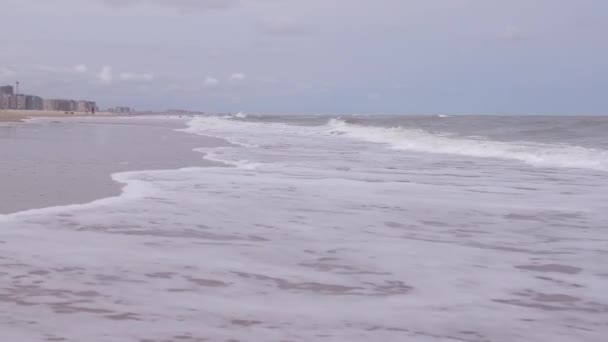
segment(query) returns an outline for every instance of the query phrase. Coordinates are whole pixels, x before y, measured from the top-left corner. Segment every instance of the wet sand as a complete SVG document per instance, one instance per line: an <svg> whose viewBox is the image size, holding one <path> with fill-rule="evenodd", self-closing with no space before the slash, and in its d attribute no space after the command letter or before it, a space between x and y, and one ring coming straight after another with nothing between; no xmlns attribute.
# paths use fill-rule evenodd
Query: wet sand
<svg viewBox="0 0 608 342"><path fill-rule="evenodd" d="M3 123L0 127L0 189L0 215L31 209L70 204L85 203L101 198L118 195L121 191L122 185L111 179L111 173L138 170L174 169L183 167L212 165L203 159L200 153L192 152L193 148L208 146L219 146L225 143L220 139L202 137L175 131L185 125L184 121L172 119L85 118L40 119L30 123Z"/></svg>
<svg viewBox="0 0 608 342"><path fill-rule="evenodd" d="M62 118L79 117L98 117L115 116L115 114L107 112L99 112L94 114L82 112L78 112L68 113L61 111L44 111L22 110L0 110L0 122L15 122L22 121L29 118L52 117Z"/></svg>

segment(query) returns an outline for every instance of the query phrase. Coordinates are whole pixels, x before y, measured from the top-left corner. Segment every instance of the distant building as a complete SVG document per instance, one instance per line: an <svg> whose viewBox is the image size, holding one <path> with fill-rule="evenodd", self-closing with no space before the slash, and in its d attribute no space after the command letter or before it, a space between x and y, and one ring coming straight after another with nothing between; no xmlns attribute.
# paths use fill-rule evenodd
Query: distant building
<svg viewBox="0 0 608 342"><path fill-rule="evenodd" d="M26 110L26 95L14 95L12 96L13 100L13 108L10 109L22 110Z"/></svg>
<svg viewBox="0 0 608 342"><path fill-rule="evenodd" d="M37 96L27 95L4 94L0 94L0 109L26 110L41 110L43 107L43 99Z"/></svg>
<svg viewBox="0 0 608 342"><path fill-rule="evenodd" d="M72 100L58 99L43 99L43 109L49 111L56 111L73 112L77 111L77 102Z"/></svg>
<svg viewBox="0 0 608 342"><path fill-rule="evenodd" d="M0 86L0 95L14 95L14 90L13 86Z"/></svg>
<svg viewBox="0 0 608 342"><path fill-rule="evenodd" d="M94 112L98 110L97 104L92 101L77 101L65 99L44 99L38 96L32 95L15 94L15 88L9 84L5 86L0 86L0 109L27 110L42 110L53 111L74 112L78 111L83 112Z"/></svg>
<svg viewBox="0 0 608 342"><path fill-rule="evenodd" d="M0 109L11 109L12 97L12 95L4 94L0 94Z"/></svg>
<svg viewBox="0 0 608 342"><path fill-rule="evenodd" d="M128 107L114 107L116 108L112 108L108 109L108 112L115 113L125 114L126 113L131 113L135 111L132 108Z"/></svg>
<svg viewBox="0 0 608 342"><path fill-rule="evenodd" d="M54 111L56 106L55 104L55 100L51 99L44 99L43 102L43 110L48 111Z"/></svg>
<svg viewBox="0 0 608 342"><path fill-rule="evenodd" d="M77 111L80 112L95 112L97 107L96 103L92 101L78 101L77 104Z"/></svg>
<svg viewBox="0 0 608 342"><path fill-rule="evenodd" d="M25 109L30 110L42 110L43 108L43 100L41 97L37 96L30 95L26 95L25 98Z"/></svg>

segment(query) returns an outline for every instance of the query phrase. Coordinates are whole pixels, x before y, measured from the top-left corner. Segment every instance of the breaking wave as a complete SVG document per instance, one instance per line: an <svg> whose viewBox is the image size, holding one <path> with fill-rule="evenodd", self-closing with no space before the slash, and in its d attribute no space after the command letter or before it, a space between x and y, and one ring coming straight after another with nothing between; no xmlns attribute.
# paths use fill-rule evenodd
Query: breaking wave
<svg viewBox="0 0 608 342"><path fill-rule="evenodd" d="M475 138L457 138L433 134L423 130L398 127L387 128L354 124L338 119L331 119L327 125L331 133L378 143L389 144L393 149L431 153L439 153L484 158L495 158L516 160L537 166L579 168L604 171L608 171L608 151L577 146L521 142L508 142L494 141Z"/></svg>

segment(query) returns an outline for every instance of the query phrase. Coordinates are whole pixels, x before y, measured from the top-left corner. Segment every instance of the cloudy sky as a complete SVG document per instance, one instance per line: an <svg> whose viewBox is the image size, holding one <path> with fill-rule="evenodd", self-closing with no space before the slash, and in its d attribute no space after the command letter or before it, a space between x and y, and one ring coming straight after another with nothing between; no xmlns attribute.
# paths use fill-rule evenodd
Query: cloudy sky
<svg viewBox="0 0 608 342"><path fill-rule="evenodd" d="M253 113L522 114L608 114L608 1L604 0L0 0L0 83L22 82L22 92L48 97L67 97L97 100L102 106L129 105L141 109L187 108L214 112L243 111Z"/></svg>

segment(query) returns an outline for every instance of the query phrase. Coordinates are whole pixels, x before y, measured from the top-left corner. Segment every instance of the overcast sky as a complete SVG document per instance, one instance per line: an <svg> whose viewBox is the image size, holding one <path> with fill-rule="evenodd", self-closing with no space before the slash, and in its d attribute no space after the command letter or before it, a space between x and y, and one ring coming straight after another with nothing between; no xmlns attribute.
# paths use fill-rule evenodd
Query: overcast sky
<svg viewBox="0 0 608 342"><path fill-rule="evenodd" d="M0 0L0 84L21 81L23 92L44 96L97 100L101 106L129 105L141 109L187 108L213 112L287 113L486 114L608 114L608 1L604 0Z"/></svg>

